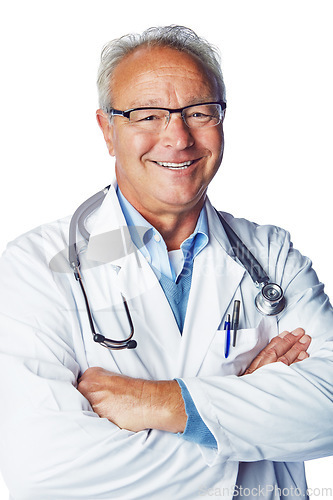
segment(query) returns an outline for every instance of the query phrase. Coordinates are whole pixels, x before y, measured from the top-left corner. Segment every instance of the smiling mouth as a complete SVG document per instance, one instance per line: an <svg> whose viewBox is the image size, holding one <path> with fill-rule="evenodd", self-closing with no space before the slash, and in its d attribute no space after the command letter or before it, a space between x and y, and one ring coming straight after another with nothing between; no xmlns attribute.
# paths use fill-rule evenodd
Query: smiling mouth
<svg viewBox="0 0 333 500"><path fill-rule="evenodd" d="M166 162L161 162L157 161L155 162L156 164L165 168L176 170L179 170L186 169L193 164L196 160L190 160L192 161L180 162L182 163Z"/></svg>

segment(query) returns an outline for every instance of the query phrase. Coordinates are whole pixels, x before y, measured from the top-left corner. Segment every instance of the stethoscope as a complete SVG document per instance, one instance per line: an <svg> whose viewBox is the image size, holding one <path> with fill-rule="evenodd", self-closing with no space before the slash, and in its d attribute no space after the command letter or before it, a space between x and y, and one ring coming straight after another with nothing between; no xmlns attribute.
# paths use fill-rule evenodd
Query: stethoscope
<svg viewBox="0 0 333 500"><path fill-rule="evenodd" d="M69 231L69 261L70 265L73 270L75 278L79 283L84 299L90 327L93 336L93 340L106 348L118 350L125 349L132 349L137 346L137 342L133 339L134 331L133 322L131 316L125 297L121 295L129 326L130 334L123 340L115 340L107 338L101 334L96 332L87 295L83 283L82 276L80 270L80 261L77 249L77 229L88 242L90 235L85 226L85 221L89 215L101 205L110 187L108 186L81 204L74 213L70 222ZM231 244L234 254L247 271L259 292L255 298L255 306L260 313L266 316L273 316L277 315L283 311L286 305L285 299L282 288L277 283L271 283L269 278L258 261L218 211L215 210Z"/></svg>

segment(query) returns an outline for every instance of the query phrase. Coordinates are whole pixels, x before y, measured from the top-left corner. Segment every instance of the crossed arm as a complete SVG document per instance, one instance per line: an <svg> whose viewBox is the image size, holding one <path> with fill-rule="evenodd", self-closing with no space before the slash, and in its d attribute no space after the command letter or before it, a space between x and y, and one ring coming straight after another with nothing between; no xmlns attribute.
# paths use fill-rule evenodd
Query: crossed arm
<svg viewBox="0 0 333 500"><path fill-rule="evenodd" d="M78 390L90 403L94 411L101 417L106 418L121 428L136 432L146 429L156 429L174 433L184 432L187 418L179 384L175 380L153 381L129 377L117 374L98 367L88 368L78 381ZM249 375L264 365L276 362L280 362L290 365L308 358L307 350L312 339L300 327L291 332L283 332L272 340L258 355L242 375Z"/></svg>

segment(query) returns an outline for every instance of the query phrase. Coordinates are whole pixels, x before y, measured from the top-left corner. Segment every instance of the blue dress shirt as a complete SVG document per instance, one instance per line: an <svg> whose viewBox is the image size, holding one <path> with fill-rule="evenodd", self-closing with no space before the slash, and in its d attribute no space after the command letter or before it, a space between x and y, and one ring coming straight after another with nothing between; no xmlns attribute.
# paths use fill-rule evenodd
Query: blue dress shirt
<svg viewBox="0 0 333 500"><path fill-rule="evenodd" d="M166 280L171 280L175 283L181 279L185 271L192 273L193 261L200 251L208 244L209 236L207 216L205 206L201 211L194 232L181 244L182 256L182 265L175 269L171 263L166 245L161 235L128 201L117 187L117 194L119 202L132 238L133 242L149 263L157 276L172 308L181 332L186 310L191 280L187 280L186 288L179 301L175 302L168 292L170 286L165 287ZM186 386L182 380L176 379L181 388L186 413L188 418L185 430L181 435L184 439L211 447L217 448L216 440L201 418ZM177 306L179 310L175 310Z"/></svg>

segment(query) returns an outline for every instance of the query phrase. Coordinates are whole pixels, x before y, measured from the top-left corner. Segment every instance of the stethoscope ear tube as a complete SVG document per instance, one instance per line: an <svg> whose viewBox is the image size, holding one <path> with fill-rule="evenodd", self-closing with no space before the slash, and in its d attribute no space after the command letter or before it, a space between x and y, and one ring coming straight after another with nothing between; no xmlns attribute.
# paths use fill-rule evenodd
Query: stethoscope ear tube
<svg viewBox="0 0 333 500"><path fill-rule="evenodd" d="M82 232L84 237L89 240L89 233L85 229L84 224L82 221L82 217L86 218L91 212L100 206L105 196L108 191L110 186L107 186L102 190L92 196L79 206L73 215L70 222L69 231L69 246L68 250L69 254L69 262L75 274L75 269L80 267L80 262L77 251L76 246L76 242L77 228L79 227L80 232ZM76 273L75 275L78 280Z"/></svg>

